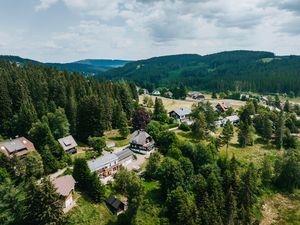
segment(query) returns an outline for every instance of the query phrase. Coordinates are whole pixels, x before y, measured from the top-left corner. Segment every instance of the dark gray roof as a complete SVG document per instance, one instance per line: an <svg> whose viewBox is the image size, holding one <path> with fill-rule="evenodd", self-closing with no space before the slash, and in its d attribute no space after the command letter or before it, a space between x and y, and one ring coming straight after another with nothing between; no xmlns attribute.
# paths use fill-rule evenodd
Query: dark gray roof
<svg viewBox="0 0 300 225"><path fill-rule="evenodd" d="M175 109L173 110L176 114L180 116L184 116L188 115L192 113L191 109L185 108L178 108L180 109Z"/></svg>
<svg viewBox="0 0 300 225"><path fill-rule="evenodd" d="M119 162L120 161L133 155L133 152L129 149L128 148L126 149L121 151L117 153L116 154L118 158Z"/></svg>
<svg viewBox="0 0 300 225"><path fill-rule="evenodd" d="M146 142L147 138L151 137L146 131L142 130L137 130L131 135L131 139L130 142L136 144L140 145L144 145L148 142Z"/></svg>
<svg viewBox="0 0 300 225"><path fill-rule="evenodd" d="M93 172L100 169L104 168L107 164L113 162L113 161L117 161L118 159L117 155L113 153L100 157L99 158L88 161L88 165L91 171Z"/></svg>
<svg viewBox="0 0 300 225"><path fill-rule="evenodd" d="M119 210L117 209L123 208L124 204L123 202L111 195L111 197L110 195L107 201L107 203L111 206L116 210Z"/></svg>
<svg viewBox="0 0 300 225"><path fill-rule="evenodd" d="M65 152L66 151L67 151L73 148L77 147L77 144L72 135L71 135L58 139L58 141L63 148Z"/></svg>

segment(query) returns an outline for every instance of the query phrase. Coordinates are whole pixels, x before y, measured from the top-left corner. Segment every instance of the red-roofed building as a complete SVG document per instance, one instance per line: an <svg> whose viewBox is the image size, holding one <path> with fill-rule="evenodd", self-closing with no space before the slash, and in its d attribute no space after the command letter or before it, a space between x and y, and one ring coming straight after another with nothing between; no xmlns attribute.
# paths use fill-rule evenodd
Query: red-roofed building
<svg viewBox="0 0 300 225"><path fill-rule="evenodd" d="M220 112L226 112L228 108L224 102L220 102L216 105L216 109Z"/></svg>
<svg viewBox="0 0 300 225"><path fill-rule="evenodd" d="M30 152L35 151L35 149L34 144L24 137L18 137L18 138L7 140L0 143L0 149L7 157L11 158L15 155L18 157L22 157L29 153Z"/></svg>

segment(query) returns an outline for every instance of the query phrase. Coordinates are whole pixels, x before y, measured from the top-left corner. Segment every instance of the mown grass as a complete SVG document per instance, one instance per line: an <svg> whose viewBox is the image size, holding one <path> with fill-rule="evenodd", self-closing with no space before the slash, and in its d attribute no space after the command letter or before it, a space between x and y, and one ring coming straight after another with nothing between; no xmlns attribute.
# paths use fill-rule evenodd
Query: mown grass
<svg viewBox="0 0 300 225"><path fill-rule="evenodd" d="M129 144L129 135L128 137L124 139L119 133L118 130L113 130L105 132L104 136L106 141L110 141L115 142L116 146L117 147L121 147L125 146Z"/></svg>
<svg viewBox="0 0 300 225"><path fill-rule="evenodd" d="M77 205L67 214L69 217L69 225L104 225L109 224L112 222L116 221L117 217L111 213L111 212L107 207L105 203L98 204L92 203L90 199L89 200L86 196L79 194L81 193L77 193L78 200L77 201Z"/></svg>

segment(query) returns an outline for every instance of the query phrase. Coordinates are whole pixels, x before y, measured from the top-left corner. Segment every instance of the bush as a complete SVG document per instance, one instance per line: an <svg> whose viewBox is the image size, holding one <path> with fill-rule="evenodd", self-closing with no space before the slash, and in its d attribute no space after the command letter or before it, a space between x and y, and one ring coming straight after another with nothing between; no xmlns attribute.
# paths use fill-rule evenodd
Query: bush
<svg viewBox="0 0 300 225"><path fill-rule="evenodd" d="M88 140L89 144L93 149L99 153L101 153L104 148L106 147L106 143L104 138L102 137L89 137Z"/></svg>
<svg viewBox="0 0 300 225"><path fill-rule="evenodd" d="M179 129L183 131L190 131L190 126L186 123L182 123L179 125Z"/></svg>

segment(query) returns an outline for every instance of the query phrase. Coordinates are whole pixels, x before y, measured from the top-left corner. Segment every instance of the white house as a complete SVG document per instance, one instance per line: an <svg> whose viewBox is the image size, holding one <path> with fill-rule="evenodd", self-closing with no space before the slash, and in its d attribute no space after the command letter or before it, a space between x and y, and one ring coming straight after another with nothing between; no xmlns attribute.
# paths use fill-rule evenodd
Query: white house
<svg viewBox="0 0 300 225"><path fill-rule="evenodd" d="M180 108L178 109L174 109L173 111L169 112L169 116L175 120L179 122L186 122L190 121L190 114L192 113L191 109L185 108Z"/></svg>

